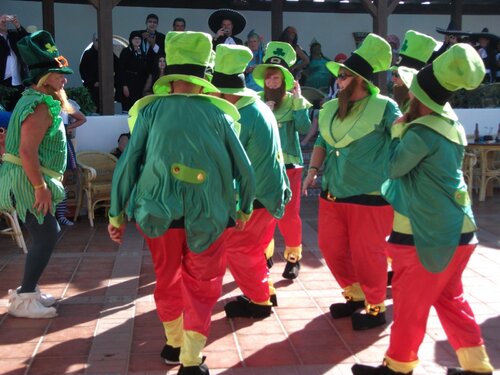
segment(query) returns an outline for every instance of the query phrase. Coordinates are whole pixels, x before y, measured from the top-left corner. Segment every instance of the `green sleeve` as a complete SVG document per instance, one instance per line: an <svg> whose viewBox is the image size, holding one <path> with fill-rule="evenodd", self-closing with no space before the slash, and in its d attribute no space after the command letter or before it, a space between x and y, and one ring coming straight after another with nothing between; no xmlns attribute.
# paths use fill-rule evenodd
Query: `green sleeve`
<svg viewBox="0 0 500 375"><path fill-rule="evenodd" d="M124 152L119 159L113 175L111 197L111 203L109 213L110 223L117 227L125 221L124 211L133 189L141 171L142 159L145 152L149 129L149 124L144 118L142 110L138 116L134 130Z"/></svg>
<svg viewBox="0 0 500 375"><path fill-rule="evenodd" d="M317 140L315 141L314 146L314 147L318 147L322 148L326 150L327 149L327 145L324 139L321 135L322 134L318 134Z"/></svg>
<svg viewBox="0 0 500 375"><path fill-rule="evenodd" d="M397 104L392 100L388 100L385 111L384 112L383 120L383 124L388 134L392 134L392 126L395 121L400 117L402 116L402 114Z"/></svg>
<svg viewBox="0 0 500 375"><path fill-rule="evenodd" d="M292 108L293 114L294 126L296 130L299 134L307 134L311 126L311 121L309 115L309 109L311 105L305 98L301 97L297 98L292 98Z"/></svg>
<svg viewBox="0 0 500 375"><path fill-rule="evenodd" d="M401 139L396 138L391 141L389 153L388 177L392 179L401 177L407 174L419 164L426 156L430 150L430 139L425 139L425 129L418 127L413 127L405 133L404 137Z"/></svg>

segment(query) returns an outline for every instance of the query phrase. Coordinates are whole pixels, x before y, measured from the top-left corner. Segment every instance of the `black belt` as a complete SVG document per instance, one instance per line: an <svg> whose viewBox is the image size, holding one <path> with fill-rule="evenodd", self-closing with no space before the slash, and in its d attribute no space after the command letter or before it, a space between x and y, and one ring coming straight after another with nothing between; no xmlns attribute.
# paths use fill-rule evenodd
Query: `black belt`
<svg viewBox="0 0 500 375"><path fill-rule="evenodd" d="M265 208L265 207L259 200L255 199L253 202L253 209L258 209Z"/></svg>
<svg viewBox="0 0 500 375"><path fill-rule="evenodd" d="M302 166L297 164L291 163L287 163L286 165L285 163L285 168L288 169L292 169L302 167Z"/></svg>
<svg viewBox="0 0 500 375"><path fill-rule="evenodd" d="M414 236L411 234L406 234L394 231L392 231L390 236L388 240L389 243L397 244L401 245L414 246ZM468 245L475 237L475 232L468 232L466 233L462 233L460 237L459 245Z"/></svg>
<svg viewBox="0 0 500 375"><path fill-rule="evenodd" d="M381 196L379 195L370 195L366 194L358 195L347 197L342 198L333 196L330 192L326 191L321 191L320 197L329 201L340 203L347 203L364 205L371 206L385 206L390 204Z"/></svg>
<svg viewBox="0 0 500 375"><path fill-rule="evenodd" d="M185 228L185 224L184 217L179 218L181 219L172 220L170 224L169 229L174 229ZM235 221L231 218L229 218L226 228L233 227L235 226Z"/></svg>

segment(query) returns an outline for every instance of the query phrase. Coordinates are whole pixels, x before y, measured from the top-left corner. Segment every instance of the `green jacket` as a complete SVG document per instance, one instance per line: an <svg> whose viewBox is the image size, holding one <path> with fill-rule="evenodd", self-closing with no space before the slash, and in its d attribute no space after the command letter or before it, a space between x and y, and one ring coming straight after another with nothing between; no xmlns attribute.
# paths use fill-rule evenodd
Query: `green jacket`
<svg viewBox="0 0 500 375"><path fill-rule="evenodd" d="M312 106L304 97L294 98L292 93L286 92L285 96L279 108L275 108L273 112L275 116L278 126L280 139L284 157L284 163L287 164L293 163L303 165L303 160L299 138L299 134L307 134L311 126L311 121L309 117L309 110ZM264 100L264 92L259 92L260 97Z"/></svg>
<svg viewBox="0 0 500 375"><path fill-rule="evenodd" d="M279 219L283 216L285 207L291 197L291 192L284 164L276 121L272 112L267 105L257 98L242 97L236 104L241 116L239 121L241 125L239 138L249 158L255 173L256 181L256 191L255 198L268 210L270 214Z"/></svg>
<svg viewBox="0 0 500 375"><path fill-rule="evenodd" d="M322 182L322 189L329 192L334 196L342 198L364 194L376 194L380 192L380 187L387 177L386 163L391 136L390 130L392 124L401 114L395 102L387 97L379 95L371 95L355 103L344 120L337 119L338 99L334 99L324 104L319 114L319 127L320 133L314 147L323 147L326 152Z"/></svg>
<svg viewBox="0 0 500 375"><path fill-rule="evenodd" d="M110 213L110 221L115 225L122 223L126 204L128 215L135 219L142 231L149 237L161 236L170 226L173 220L183 219L190 250L199 253L207 249L224 231L231 219L236 220L235 197L233 179L237 178L240 188L240 207L244 214L251 214L255 191L255 177L247 156L232 127L232 120L208 98L200 95L181 95L177 94L157 98L139 110L131 138L117 164L113 177Z"/></svg>
<svg viewBox="0 0 500 375"><path fill-rule="evenodd" d="M34 189L20 164L19 152L21 137L21 127L23 122L34 110L39 104L46 104L52 119L52 123L40 143L38 153L40 164L44 169L42 175L52 195L52 212L55 212L55 205L64 199L65 193L62 183L62 175L66 168L67 154L65 129L59 114L61 110L60 103L49 96L32 89L26 89L15 107L9 123L6 141L6 153L11 155L12 162L8 162L6 157L4 163L0 165L0 210L8 211L15 208L20 219L24 221L28 210L36 217L39 223L43 222L44 215L34 211L32 207L35 201Z"/></svg>
<svg viewBox="0 0 500 375"><path fill-rule="evenodd" d="M382 186L382 195L389 201L396 211L409 218L414 239L419 258L424 267L431 272L441 272L447 267L459 243L461 233L466 217L475 226L471 205L461 168L466 142L465 132L461 124L436 115L428 115L417 119L407 125L400 139L395 137L390 145L389 178Z"/></svg>

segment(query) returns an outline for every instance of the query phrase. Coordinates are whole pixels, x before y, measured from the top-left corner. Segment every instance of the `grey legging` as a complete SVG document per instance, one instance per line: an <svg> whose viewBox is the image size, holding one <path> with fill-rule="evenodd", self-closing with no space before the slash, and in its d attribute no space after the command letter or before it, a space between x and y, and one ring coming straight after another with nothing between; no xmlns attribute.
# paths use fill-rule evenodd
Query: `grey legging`
<svg viewBox="0 0 500 375"><path fill-rule="evenodd" d="M39 224L35 216L28 212L26 216L25 225L29 232L31 237L31 245L28 250L26 258L23 280L19 293L29 293L34 292L38 282L42 274L48 263L54 248L56 244L58 235L60 228L55 217L50 214L46 215L42 224Z"/></svg>

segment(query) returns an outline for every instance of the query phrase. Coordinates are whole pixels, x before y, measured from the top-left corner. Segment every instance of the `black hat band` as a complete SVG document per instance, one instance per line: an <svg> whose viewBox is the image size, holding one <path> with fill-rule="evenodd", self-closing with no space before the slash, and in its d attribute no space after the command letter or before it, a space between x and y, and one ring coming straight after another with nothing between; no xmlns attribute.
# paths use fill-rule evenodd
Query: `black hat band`
<svg viewBox="0 0 500 375"><path fill-rule="evenodd" d="M417 77L417 81L420 86L425 93L436 103L440 105L444 105L449 99L453 92L448 90L441 85L434 74L432 65L428 65L418 72Z"/></svg>
<svg viewBox="0 0 500 375"><path fill-rule="evenodd" d="M275 64L280 65L288 69L289 67L289 66L285 60L277 56L272 56L266 60L265 63L268 64Z"/></svg>
<svg viewBox="0 0 500 375"><path fill-rule="evenodd" d="M239 74L234 74L230 75L219 72L214 72L211 82L213 85L219 88L245 88L245 77L243 73Z"/></svg>
<svg viewBox="0 0 500 375"><path fill-rule="evenodd" d="M372 80L373 70L371 65L363 58L359 54L353 53L344 63L345 66L359 75L368 80Z"/></svg>
<svg viewBox="0 0 500 375"><path fill-rule="evenodd" d="M205 71L206 67L204 66L197 65L193 64L176 64L172 65L167 65L166 69L166 73L170 75L171 74L179 74L196 76L202 78L206 77L205 76Z"/></svg>
<svg viewBox="0 0 500 375"><path fill-rule="evenodd" d="M43 68L49 68L47 69L54 68L60 68L62 67L60 62L54 59L54 60L47 61L39 63L33 64L34 65L29 65L29 70L31 70Z"/></svg>
<svg viewBox="0 0 500 375"><path fill-rule="evenodd" d="M397 65L415 69L419 70L425 66L425 62L423 62L414 58L404 55L400 55L401 58Z"/></svg>

